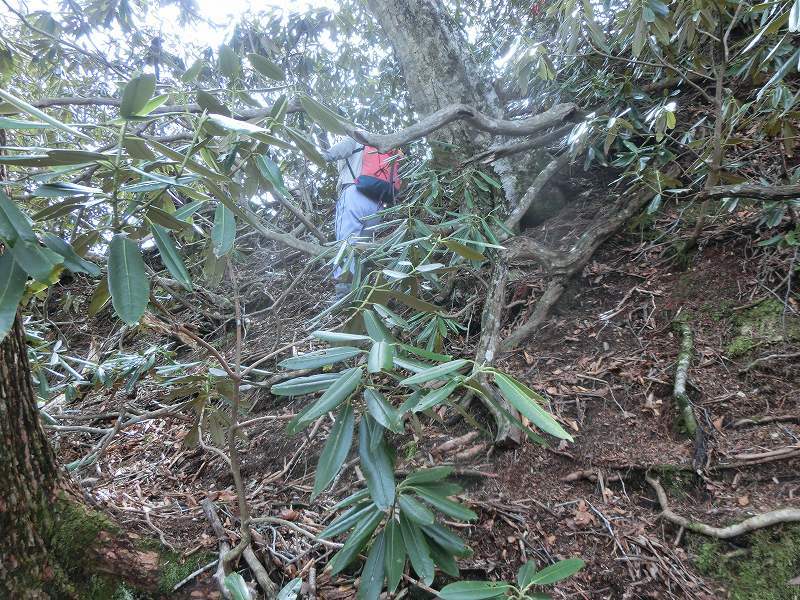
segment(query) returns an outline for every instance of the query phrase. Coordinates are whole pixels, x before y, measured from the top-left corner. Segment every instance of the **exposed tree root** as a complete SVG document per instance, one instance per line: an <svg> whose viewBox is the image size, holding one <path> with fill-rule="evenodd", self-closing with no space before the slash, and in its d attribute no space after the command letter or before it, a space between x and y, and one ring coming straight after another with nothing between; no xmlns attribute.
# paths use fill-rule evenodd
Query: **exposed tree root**
<svg viewBox="0 0 800 600"><path fill-rule="evenodd" d="M684 425L688 434L694 438L697 433L698 427L697 423L690 400L686 391L686 385L688 377L688 371L691 361L693 349L693 337L691 327L686 320L676 322L676 327L681 335L681 342L676 369L673 392L673 396L682 414Z"/></svg>
<svg viewBox="0 0 800 600"><path fill-rule="evenodd" d="M646 475L646 480L655 491L662 511L660 517L690 531L719 539L730 539L755 530L782 523L800 522L800 509L786 508L763 513L749 518L736 524L725 527L716 527L704 523L692 521L675 513L670 509L666 493L658 480Z"/></svg>

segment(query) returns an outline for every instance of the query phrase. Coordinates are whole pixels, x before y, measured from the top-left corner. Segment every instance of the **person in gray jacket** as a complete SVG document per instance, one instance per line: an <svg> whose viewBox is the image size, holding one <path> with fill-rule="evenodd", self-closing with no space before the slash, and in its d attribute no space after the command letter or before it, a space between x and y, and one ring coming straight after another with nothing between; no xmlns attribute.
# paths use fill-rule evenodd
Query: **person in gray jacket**
<svg viewBox="0 0 800 600"><path fill-rule="evenodd" d="M336 161L339 175L336 188L338 197L335 213L335 233L337 241L364 239L372 236L368 229L380 223L380 217L375 214L382 208L379 203L367 197L357 190L354 181L361 170L364 146L349 137L322 152L323 158L328 162ZM333 271L337 300L345 296L351 290L351 284L342 281L343 267L339 266ZM355 266L351 263L348 270L353 272Z"/></svg>

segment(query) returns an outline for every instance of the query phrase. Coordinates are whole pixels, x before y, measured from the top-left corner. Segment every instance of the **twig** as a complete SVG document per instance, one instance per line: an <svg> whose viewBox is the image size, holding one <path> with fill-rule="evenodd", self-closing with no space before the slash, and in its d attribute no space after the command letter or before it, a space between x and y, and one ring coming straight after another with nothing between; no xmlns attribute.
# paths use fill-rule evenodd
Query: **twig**
<svg viewBox="0 0 800 600"><path fill-rule="evenodd" d="M719 539L730 539L755 530L782 523L800 522L800 509L787 508L775 510L757 515L749 518L736 524L721 528L708 525L704 523L692 521L676 514L670 509L665 491L658 480L646 475L645 479L655 491L662 511L659 516L690 531Z"/></svg>
<svg viewBox="0 0 800 600"><path fill-rule="evenodd" d="M201 567L176 584L173 588L173 593L196 577L218 564L218 559L216 559Z"/></svg>
<svg viewBox="0 0 800 600"><path fill-rule="evenodd" d="M318 543L328 547L337 549L342 547L343 544L322 539L310 532L298 526L292 522L287 520L275 517L258 517L251 519L251 524L266 523L280 525L286 527L313 540Z"/></svg>
<svg viewBox="0 0 800 600"><path fill-rule="evenodd" d="M243 550L243 557L247 563L260 586L264 592L267 599L275 598L277 591L277 585L270 579L269 575L261 562L258 558L250 545Z"/></svg>
<svg viewBox="0 0 800 600"><path fill-rule="evenodd" d="M698 427L690 400L686 391L686 386L693 348L693 337L691 328L688 322L684 320L676 322L676 327L682 336L680 349L677 363L674 386L673 395L681 411L686 429L690 437L694 438Z"/></svg>
<svg viewBox="0 0 800 600"><path fill-rule="evenodd" d="M226 575L224 557L230 552L230 545L228 541L226 533L217 513L216 508L212 500L205 498L201 503L202 508L205 515L211 526L218 541L219 549L219 558L217 561L217 568L214 577L224 598L231 600L231 596L225 585L225 579Z"/></svg>

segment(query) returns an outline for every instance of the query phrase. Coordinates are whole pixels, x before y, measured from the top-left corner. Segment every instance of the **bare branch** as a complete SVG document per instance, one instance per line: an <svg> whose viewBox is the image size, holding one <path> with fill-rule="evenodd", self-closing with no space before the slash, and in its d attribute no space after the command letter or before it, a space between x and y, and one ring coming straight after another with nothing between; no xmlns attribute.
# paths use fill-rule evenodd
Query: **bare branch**
<svg viewBox="0 0 800 600"><path fill-rule="evenodd" d="M462 104L454 104L441 109L424 118L415 124L391 134L377 134L343 124L349 135L361 143L376 147L379 151L384 152L425 136L455 121L463 120L476 129L497 135L508 136L521 136L532 135L559 123L577 111L577 105L571 104L558 104L547 111L526 119L514 120L506 120L490 117L469 106Z"/></svg>
<svg viewBox="0 0 800 600"><path fill-rule="evenodd" d="M732 197L741 197L768 200L791 199L800 198L800 184L765 186L745 183L725 186L712 186L705 191L704 195L709 198Z"/></svg>
<svg viewBox="0 0 800 600"><path fill-rule="evenodd" d="M532 204L538 197L547 184L557 172L570 163L571 157L569 152L565 152L551 161L538 175L512 212L505 221L505 226L511 229L517 226L519 222L526 213Z"/></svg>
<svg viewBox="0 0 800 600"><path fill-rule="evenodd" d="M529 150L541 148L545 147L561 139L569 133L574 125L570 123L538 137L520 142L499 146L495 146L474 155L461 163L465 165L477 162L481 162L485 164L489 164L496 161L501 158Z"/></svg>

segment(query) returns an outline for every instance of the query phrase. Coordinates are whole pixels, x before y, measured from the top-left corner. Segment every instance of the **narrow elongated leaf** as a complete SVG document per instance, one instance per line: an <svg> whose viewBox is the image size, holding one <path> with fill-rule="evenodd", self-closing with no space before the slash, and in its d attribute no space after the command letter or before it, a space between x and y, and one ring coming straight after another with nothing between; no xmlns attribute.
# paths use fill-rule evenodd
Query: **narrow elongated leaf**
<svg viewBox="0 0 800 600"><path fill-rule="evenodd" d="M220 102L211 94L202 90L197 90L197 103L210 114L221 114L230 117L231 111Z"/></svg>
<svg viewBox="0 0 800 600"><path fill-rule="evenodd" d="M331 570L332 576L337 574L353 561L361 550L366 544L373 533L384 516L381 511L376 511L361 521L351 533L348 537L344 545L330 561L328 565Z"/></svg>
<svg viewBox="0 0 800 600"><path fill-rule="evenodd" d="M333 510L339 510L342 508L365 499L369 497L369 490L365 488L347 497L339 502L334 506Z"/></svg>
<svg viewBox="0 0 800 600"><path fill-rule="evenodd" d="M413 412L422 412L438 405L445 401L462 382L462 377L457 377L440 388L439 388L428 393L420 399L415 407L412 408Z"/></svg>
<svg viewBox="0 0 800 600"><path fill-rule="evenodd" d="M196 200L180 207L173 213L173 217L179 220L190 222L191 217L199 210L205 206L207 200Z"/></svg>
<svg viewBox="0 0 800 600"><path fill-rule="evenodd" d="M395 496L395 484L393 464L383 437L383 429L368 415L363 415L359 430L359 455L361 463L361 467L367 482L371 497L380 510L388 510L394 502Z"/></svg>
<svg viewBox="0 0 800 600"><path fill-rule="evenodd" d="M312 332L311 336L317 339L331 343L348 342L368 341L372 338L368 336L356 334L338 332L330 331L319 330Z"/></svg>
<svg viewBox="0 0 800 600"><path fill-rule="evenodd" d="M382 371L388 371L392 369L393 365L393 349L391 345L385 342L375 342L369 352L368 359L368 371L371 373L378 373Z"/></svg>
<svg viewBox="0 0 800 600"><path fill-rule="evenodd" d="M263 128L248 122L236 119L220 114L208 114L208 121L224 129L238 133L248 135L259 133L266 133L267 130Z"/></svg>
<svg viewBox="0 0 800 600"><path fill-rule="evenodd" d="M432 542L428 538L428 542L430 553L435 565L439 567L443 572L453 577L459 577L460 573L455 558L440 546Z"/></svg>
<svg viewBox="0 0 800 600"><path fill-rule="evenodd" d="M18 239L29 242L36 243L36 237L31 227L31 224L29 219L4 192L1 188L0 191L0 238L9 243L12 244Z"/></svg>
<svg viewBox="0 0 800 600"><path fill-rule="evenodd" d="M482 261L486 260L485 256L479 252L455 240L448 239L441 242L450 250L469 260Z"/></svg>
<svg viewBox="0 0 800 600"><path fill-rule="evenodd" d="M427 508L411 496L402 493L398 498L398 503L401 510L405 516L414 522L423 525L430 525L434 523L434 514Z"/></svg>
<svg viewBox="0 0 800 600"><path fill-rule="evenodd" d="M315 100L307 96L301 96L300 103L304 110L318 125L334 134L347 135L349 131L342 124L340 117L335 113Z"/></svg>
<svg viewBox="0 0 800 600"><path fill-rule="evenodd" d="M227 254L233 247L236 230L235 218L232 212L221 203L216 206L214 222L211 235L214 255L219 258Z"/></svg>
<svg viewBox="0 0 800 600"><path fill-rule="evenodd" d="M308 409L293 419L288 426L289 432L296 432L301 428L329 411L333 410L347 398L359 385L363 376L363 367L358 367L347 371L329 387L316 403Z"/></svg>
<svg viewBox="0 0 800 600"><path fill-rule="evenodd" d="M108 286L108 279L103 277L98 284L93 294L86 313L90 316L94 316L107 304L110 299L110 294Z"/></svg>
<svg viewBox="0 0 800 600"><path fill-rule="evenodd" d="M573 439L555 420L549 413L539 406L535 393L509 377L500 373L494 373L494 380L505 399L538 428L558 438L573 441Z"/></svg>
<svg viewBox="0 0 800 600"><path fill-rule="evenodd" d="M454 360L452 356L433 352L402 343L401 347L408 352L429 360L444 361L449 361Z"/></svg>
<svg viewBox="0 0 800 600"><path fill-rule="evenodd" d="M152 74L143 74L131 79L126 85L123 91L120 109L120 115L124 118L128 118L136 116L143 110L153 95L155 88L155 76Z"/></svg>
<svg viewBox="0 0 800 600"><path fill-rule="evenodd" d="M322 539L328 539L340 534L352 528L359 522L378 510L373 502L361 502L329 524L318 536Z"/></svg>
<svg viewBox="0 0 800 600"><path fill-rule="evenodd" d="M571 576L583 568L585 562L580 559L566 559L549 566L534 574L530 577L529 585L546 585L558 582Z"/></svg>
<svg viewBox="0 0 800 600"><path fill-rule="evenodd" d="M401 514L400 519L400 527L405 548L415 572L423 582L429 585L433 582L435 567L431 557L429 548L421 529L414 523L408 519L405 515Z"/></svg>
<svg viewBox="0 0 800 600"><path fill-rule="evenodd" d="M286 133L302 152L314 163L321 168L326 168L326 164L324 159L315 146L298 131L284 124L283 128Z"/></svg>
<svg viewBox="0 0 800 600"><path fill-rule="evenodd" d="M73 273L83 272L93 277L98 277L101 272L100 267L94 263L84 259L77 254L70 244L60 238L50 233L46 233L41 237L48 248L62 257L64 266Z"/></svg>
<svg viewBox="0 0 800 600"><path fill-rule="evenodd" d="M279 396L297 396L315 392L327 389L340 377L341 373L326 373L309 376L296 378L280 383L273 385L270 389L270 393Z"/></svg>
<svg viewBox="0 0 800 600"><path fill-rule="evenodd" d="M108 286L114 308L119 317L128 325L135 325L146 310L149 297L149 282L146 276L143 258L137 243L123 235L117 233L111 241L108 263Z"/></svg>
<svg viewBox="0 0 800 600"><path fill-rule="evenodd" d="M219 51L219 66L222 74L229 78L233 78L238 74L241 69L241 61L238 55L227 45L223 45Z"/></svg>
<svg viewBox="0 0 800 600"><path fill-rule="evenodd" d="M451 373L455 372L471 362L465 359L457 359L425 370L405 379L400 382L401 385L408 385L419 384L438 379L444 378Z"/></svg>
<svg viewBox="0 0 800 600"><path fill-rule="evenodd" d="M372 388L365 388L364 395L369 413L376 421L384 427L396 433L403 433L403 427L402 420L399 413L394 408L385 398L381 392Z"/></svg>
<svg viewBox="0 0 800 600"><path fill-rule="evenodd" d="M0 342L4 339L13 325L19 302L24 293L27 279L26 273L15 261L10 252L4 252L0 257Z"/></svg>
<svg viewBox="0 0 800 600"><path fill-rule="evenodd" d="M0 98L22 111L43 121L57 128L70 134L90 141L92 138L68 126L31 105L2 89L0 89Z"/></svg>
<svg viewBox="0 0 800 600"><path fill-rule="evenodd" d="M788 28L790 33L795 33L800 31L800 0L795 0L792 5L790 12Z"/></svg>
<svg viewBox="0 0 800 600"><path fill-rule="evenodd" d="M189 83L195 80L204 66L205 66L205 62L201 59L197 59L181 76L181 81L185 83Z"/></svg>
<svg viewBox="0 0 800 600"><path fill-rule="evenodd" d="M48 283L55 268L59 265L63 263L63 257L47 248L43 248L36 242L32 243L26 241L18 240L15 244L8 249L14 257L17 264L36 280L43 283Z"/></svg>
<svg viewBox="0 0 800 600"><path fill-rule="evenodd" d="M273 80L282 81L285 79L285 75L281 68L264 56L254 53L248 53L248 59L255 70L262 75Z"/></svg>
<svg viewBox="0 0 800 600"><path fill-rule="evenodd" d="M447 585L439 591L439 597L445 600L487 600L493 598L497 598L505 595L510 586L502 582L480 581L462 581Z"/></svg>
<svg viewBox="0 0 800 600"><path fill-rule="evenodd" d="M453 473L453 467L447 466L441 466L414 471L405 478L403 483L408 485L415 484L435 482L446 478Z"/></svg>
<svg viewBox="0 0 800 600"><path fill-rule="evenodd" d="M405 560L406 553L401 530L399 524L394 517L387 524L385 531L386 546L385 551L385 570L387 577L387 588L390 593L395 592L402 576Z"/></svg>
<svg viewBox="0 0 800 600"><path fill-rule="evenodd" d="M296 599L300 592L302 587L302 578L295 578L283 587L277 595L276 600L296 600Z"/></svg>
<svg viewBox="0 0 800 600"><path fill-rule="evenodd" d="M71 197L84 195L102 194L102 190L98 188L92 187L66 182L55 182L39 186L32 195L39 197Z"/></svg>
<svg viewBox="0 0 800 600"><path fill-rule="evenodd" d="M364 353L362 349L346 346L340 346L312 352L289 358L278 363L278 366L290 369L301 369L316 368L340 362Z"/></svg>
<svg viewBox="0 0 800 600"><path fill-rule="evenodd" d="M417 495L441 512L458 520L467 521L476 520L477 516L473 511L440 495L431 492L429 488L419 487L412 488Z"/></svg>
<svg viewBox="0 0 800 600"><path fill-rule="evenodd" d="M5 117L0 117L0 129L28 130L45 129L51 126L46 123L27 121Z"/></svg>
<svg viewBox="0 0 800 600"><path fill-rule="evenodd" d="M519 589L524 589L530 584L532 579L536 572L536 564L534 560L529 560L519 568L517 575L517 581Z"/></svg>
<svg viewBox="0 0 800 600"><path fill-rule="evenodd" d="M225 587L233 600L251 600L252 596L245 580L239 573L233 572L225 577L224 582Z"/></svg>
<svg viewBox="0 0 800 600"><path fill-rule="evenodd" d="M383 342L392 343L396 342L391 333L385 325L375 314L372 310L364 310L362 314L365 326L370 338L377 342Z"/></svg>
<svg viewBox="0 0 800 600"><path fill-rule="evenodd" d="M44 221L56 218L68 214L73 211L86 206L81 198L69 198L55 203L33 214L32 217L34 221ZM3 237L2 230L2 225L0 225L0 237ZM2 213L0 213L0 221L3 221Z"/></svg>
<svg viewBox="0 0 800 600"><path fill-rule="evenodd" d="M152 234L159 251L162 261L172 276L187 290L192 291L192 284L190 275L171 238L167 229L157 224L151 224L151 230Z"/></svg>
<svg viewBox="0 0 800 600"><path fill-rule="evenodd" d="M354 426L354 414L352 405L348 403L341 408L320 457L316 472L314 486L311 497L312 501L323 491L327 488L343 464L352 445Z"/></svg>
<svg viewBox="0 0 800 600"><path fill-rule="evenodd" d="M383 586L385 567L385 553L386 547L385 532L381 532L377 535L368 555L367 560L361 574L357 598L360 600L378 600Z"/></svg>
<svg viewBox="0 0 800 600"><path fill-rule="evenodd" d="M454 533L445 527L435 522L434 524L421 527L425 535L448 552L459 557L466 557L472 554L471 549Z"/></svg>

